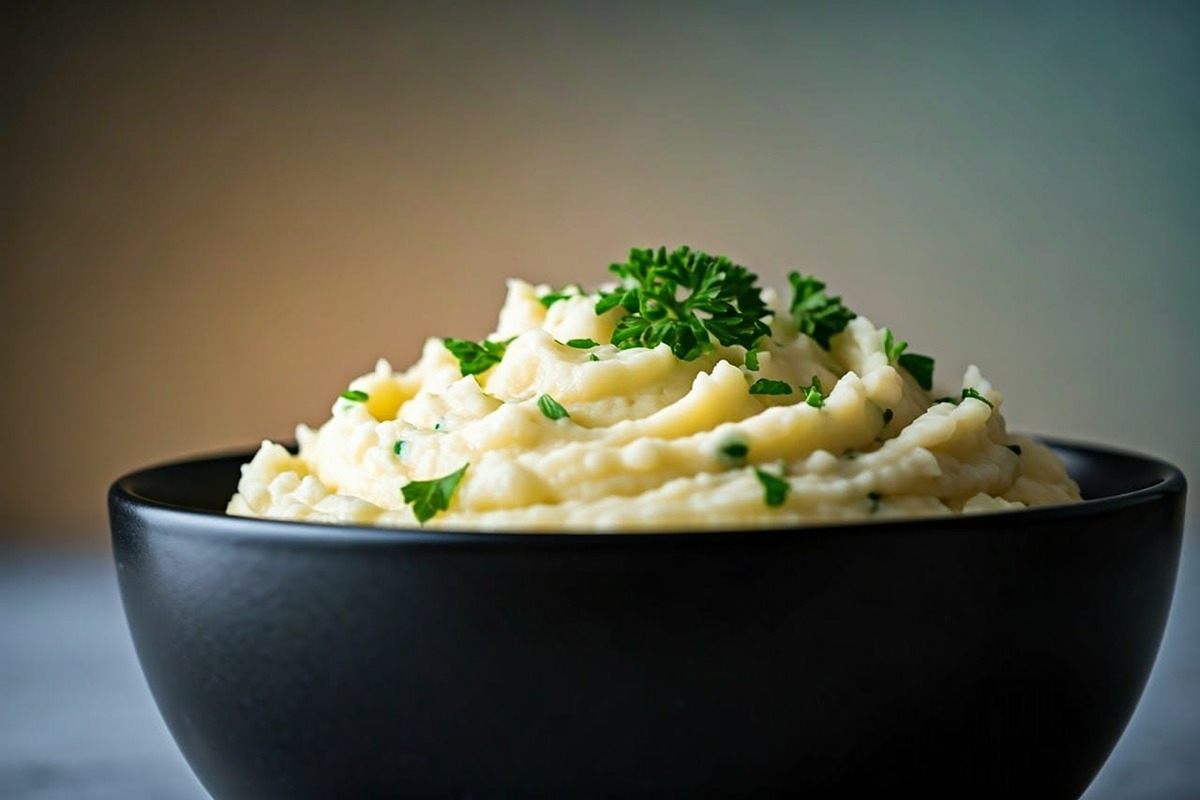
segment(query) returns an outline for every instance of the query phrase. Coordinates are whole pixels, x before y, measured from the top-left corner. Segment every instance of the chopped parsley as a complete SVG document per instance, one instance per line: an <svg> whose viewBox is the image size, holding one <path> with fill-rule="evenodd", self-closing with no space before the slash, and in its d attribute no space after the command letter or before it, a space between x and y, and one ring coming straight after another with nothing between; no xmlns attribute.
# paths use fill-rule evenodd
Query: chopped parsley
<svg viewBox="0 0 1200 800"><path fill-rule="evenodd" d="M539 302L547 309L557 302L579 294L583 291L578 285L572 284L538 298Z"/></svg>
<svg viewBox="0 0 1200 800"><path fill-rule="evenodd" d="M910 374L922 389L929 391L932 387L932 380L934 365L934 360L928 356L912 353L906 353L907 342L894 339L893 335L889 328L884 328L884 351L889 363L896 362Z"/></svg>
<svg viewBox="0 0 1200 800"><path fill-rule="evenodd" d="M405 503L412 506L414 515L419 523L423 524L438 513L447 510L455 492L469 464L464 464L460 469L441 478L422 481L411 481L400 489Z"/></svg>
<svg viewBox="0 0 1200 800"><path fill-rule="evenodd" d="M805 401L808 405L818 409L823 407L824 400L821 383L818 376L814 375L811 384L805 387L800 387L801 392L805 393Z"/></svg>
<svg viewBox="0 0 1200 800"><path fill-rule="evenodd" d="M984 403L993 409L994 407L993 403L972 387L967 387L962 390L962 399L964 400L970 398L978 400Z"/></svg>
<svg viewBox="0 0 1200 800"><path fill-rule="evenodd" d="M969 398L978 400L993 408L993 403L975 389L971 387L963 388L960 398L956 398L951 396L947 396L936 399L934 403L940 403L944 402L959 405L961 401Z"/></svg>
<svg viewBox="0 0 1200 800"><path fill-rule="evenodd" d="M542 394L537 401L538 407L544 415L551 420L558 420L569 417L567 410L552 397L548 394Z"/></svg>
<svg viewBox="0 0 1200 800"><path fill-rule="evenodd" d="M718 460L727 467L741 466L749 454L749 445L740 435L730 435L718 447Z"/></svg>
<svg viewBox="0 0 1200 800"><path fill-rule="evenodd" d="M401 457L403 453L406 443L404 440L397 440L393 446L393 452L397 457Z"/></svg>
<svg viewBox="0 0 1200 800"><path fill-rule="evenodd" d="M477 343L467 340L452 338L446 338L442 341L446 349L459 361L460 371L463 376L483 373L502 360L508 343L486 340Z"/></svg>
<svg viewBox="0 0 1200 800"><path fill-rule="evenodd" d="M829 350L831 337L843 331L851 320L858 316L843 305L840 297L830 297L825 294L825 284L813 277L805 277L796 271L787 276L793 290L793 295L789 309L793 321L798 331L813 338L824 350Z"/></svg>
<svg viewBox="0 0 1200 800"><path fill-rule="evenodd" d="M756 467L754 471L764 490L764 502L771 507L777 507L784 504L790 491L790 484L783 478Z"/></svg>
<svg viewBox="0 0 1200 800"><path fill-rule="evenodd" d="M898 364L910 374L921 388L927 391L932 389L933 381L934 359L930 357L913 353L903 353L898 358Z"/></svg>
<svg viewBox="0 0 1200 800"><path fill-rule="evenodd" d="M760 368L758 355L758 351L753 349L746 352L745 362L744 362L747 369L751 371L758 371Z"/></svg>
<svg viewBox="0 0 1200 800"><path fill-rule="evenodd" d="M712 338L724 346L738 345L750 349L770 331L764 320L772 314L763 300L754 274L723 256L713 256L682 246L668 253L665 249L631 249L628 262L612 264L609 270L622 279L622 287L610 292L600 292L595 310L598 315L620 307L627 313L617 323L610 342L620 348L668 346L680 360L694 360L713 349Z"/></svg>
<svg viewBox="0 0 1200 800"><path fill-rule="evenodd" d="M355 403L364 403L368 401L369 397L368 393L358 390L345 390L340 395L341 398Z"/></svg>
<svg viewBox="0 0 1200 800"><path fill-rule="evenodd" d="M749 394L776 395L789 395L793 393L792 387L784 381L761 378L755 381L749 388Z"/></svg>
<svg viewBox="0 0 1200 800"><path fill-rule="evenodd" d="M600 360L598 356L594 353L590 354L589 355L589 361L592 362L596 362Z"/></svg>
<svg viewBox="0 0 1200 800"><path fill-rule="evenodd" d="M589 338L574 338L566 341L565 344L570 347L578 349L585 349L595 347L600 344Z"/></svg>

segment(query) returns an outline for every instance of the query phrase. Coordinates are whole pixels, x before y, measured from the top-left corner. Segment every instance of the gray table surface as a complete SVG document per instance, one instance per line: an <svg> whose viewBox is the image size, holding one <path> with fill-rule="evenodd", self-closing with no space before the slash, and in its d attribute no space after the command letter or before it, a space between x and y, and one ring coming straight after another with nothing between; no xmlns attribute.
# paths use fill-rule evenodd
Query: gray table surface
<svg viewBox="0 0 1200 800"><path fill-rule="evenodd" d="M0 798L12 800L184 800L208 797L174 746L144 683L123 620L112 564L99 554L0 551ZM1159 657L1136 714L1103 770L1084 796L1084 800L1195 800L1200 797L1200 536L1193 530L1185 539L1184 558L1171 617Z"/></svg>

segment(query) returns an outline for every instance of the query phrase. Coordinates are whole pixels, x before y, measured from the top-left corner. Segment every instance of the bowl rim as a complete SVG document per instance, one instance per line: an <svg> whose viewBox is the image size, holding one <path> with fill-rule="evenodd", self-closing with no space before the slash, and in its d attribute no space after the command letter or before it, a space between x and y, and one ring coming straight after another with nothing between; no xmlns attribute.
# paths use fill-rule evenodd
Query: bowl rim
<svg viewBox="0 0 1200 800"><path fill-rule="evenodd" d="M1160 478L1147 486L1078 502L1014 509L948 515L859 520L771 526L632 530L559 530L515 531L506 529L420 528L237 516L221 511L171 503L136 492L132 486L149 473L238 458L248 462L258 447L219 450L157 462L123 474L112 483L108 492L110 512L118 507L158 515L166 514L204 527L206 535L258 541L301 542L315 546L374 545L490 545L503 546L541 544L587 546L602 543L672 543L764 540L791 541L795 536L856 535L884 532L898 535L918 529L926 533L946 532L961 536L962 520L970 520L982 530L1000 524L1009 529L1015 520L1031 526L1049 521L1063 521L1101 514L1186 492L1187 481L1180 468L1162 459L1120 447L1037 435L1031 437L1057 452L1062 451L1083 456L1135 460L1150 470L1160 472Z"/></svg>

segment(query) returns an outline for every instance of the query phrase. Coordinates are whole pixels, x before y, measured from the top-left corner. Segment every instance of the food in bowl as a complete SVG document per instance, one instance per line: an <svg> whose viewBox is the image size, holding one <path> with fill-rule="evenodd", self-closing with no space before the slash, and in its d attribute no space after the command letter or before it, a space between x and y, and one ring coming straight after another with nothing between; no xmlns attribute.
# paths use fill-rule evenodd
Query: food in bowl
<svg viewBox="0 0 1200 800"><path fill-rule="evenodd" d="M887 797L904 790L923 798L1079 798L1122 733L1151 670L1170 607L1182 538L1185 484L1179 470L1147 457L1049 440L1087 498L1083 502L991 513L759 528L635 533L424 530L237 517L222 513L250 451L147 468L116 480L109 494L113 552L132 640L158 707L189 764L214 798L449 797Z"/></svg>
<svg viewBox="0 0 1200 800"><path fill-rule="evenodd" d="M1080 492L1058 457L1041 443L1006 431L1001 395L973 365L953 393L933 392L933 359L909 351L906 343L847 308L815 278L791 273L789 299L759 288L756 276L729 259L683 248L631 251L628 261L610 267L620 281L589 292L576 285L556 290L511 279L495 331L479 342L453 338L428 339L418 363L399 373L381 359L374 371L352 380L321 428L297 427L298 453L266 441L246 466L227 511L233 515L402 527L415 525L476 530L661 530L742 526L779 527L806 523L955 514L1078 502Z"/></svg>

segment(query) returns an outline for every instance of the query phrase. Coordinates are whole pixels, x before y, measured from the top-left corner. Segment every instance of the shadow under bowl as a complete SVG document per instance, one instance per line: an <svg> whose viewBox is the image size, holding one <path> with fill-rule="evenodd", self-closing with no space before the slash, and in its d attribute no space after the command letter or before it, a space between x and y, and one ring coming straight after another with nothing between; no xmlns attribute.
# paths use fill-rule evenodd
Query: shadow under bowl
<svg viewBox="0 0 1200 800"><path fill-rule="evenodd" d="M143 671L168 728L202 783L216 798L419 796L855 795L909 787L924 796L1078 798L1098 771L1132 715L1157 653L1171 602L1183 530L1185 478L1171 465L1131 453L1050 441L1088 497L1082 504L967 516L763 530L620 534L511 534L382 529L237 518L222 514L250 452L156 466L119 479L109 491L113 544L124 607Z"/></svg>

